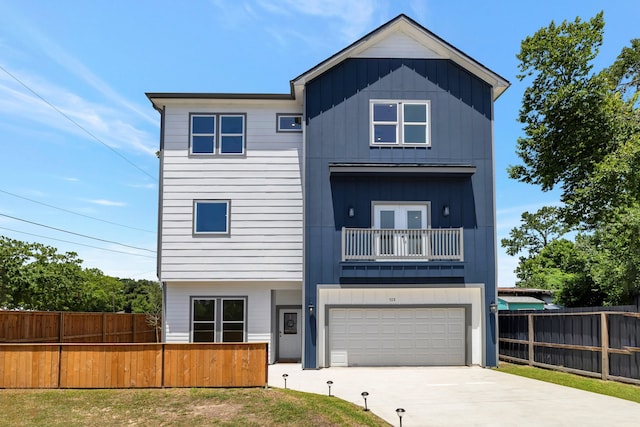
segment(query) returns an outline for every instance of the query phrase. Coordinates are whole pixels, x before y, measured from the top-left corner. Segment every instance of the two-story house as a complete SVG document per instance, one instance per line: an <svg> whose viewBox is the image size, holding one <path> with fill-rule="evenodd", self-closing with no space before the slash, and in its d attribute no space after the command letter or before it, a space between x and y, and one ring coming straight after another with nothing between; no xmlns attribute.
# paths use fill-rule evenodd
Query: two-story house
<svg viewBox="0 0 640 427"><path fill-rule="evenodd" d="M496 365L496 260L493 104L510 83L402 14L291 81L290 94L209 94L153 93L146 94L161 115L161 169L158 273L165 293L164 338L167 342L232 341L267 341L270 345L270 362L301 360L304 368L369 365Z"/></svg>

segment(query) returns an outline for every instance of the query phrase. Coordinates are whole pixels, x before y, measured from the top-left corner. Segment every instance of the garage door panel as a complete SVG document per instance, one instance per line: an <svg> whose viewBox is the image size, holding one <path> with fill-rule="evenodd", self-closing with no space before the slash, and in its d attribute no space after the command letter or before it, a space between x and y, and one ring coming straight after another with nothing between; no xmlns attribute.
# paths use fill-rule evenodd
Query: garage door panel
<svg viewBox="0 0 640 427"><path fill-rule="evenodd" d="M330 354L345 355L350 366L457 365L464 365L466 361L465 308L417 308L334 308L329 310L329 344ZM329 364L335 363L332 355Z"/></svg>

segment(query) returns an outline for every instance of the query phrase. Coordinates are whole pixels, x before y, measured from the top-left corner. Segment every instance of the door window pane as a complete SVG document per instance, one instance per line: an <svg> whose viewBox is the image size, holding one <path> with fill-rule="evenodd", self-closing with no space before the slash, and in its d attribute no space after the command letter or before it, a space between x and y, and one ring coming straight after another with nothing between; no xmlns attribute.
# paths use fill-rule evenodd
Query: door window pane
<svg viewBox="0 0 640 427"><path fill-rule="evenodd" d="M298 313L295 312L291 313L284 313L284 334L296 334L297 332L297 314Z"/></svg>
<svg viewBox="0 0 640 427"><path fill-rule="evenodd" d="M395 227L395 212L392 210L381 210L380 213L380 228L383 229L394 229Z"/></svg>
<svg viewBox="0 0 640 427"><path fill-rule="evenodd" d="M408 210L407 213L407 228L410 229L418 229L422 228L422 211L418 210Z"/></svg>

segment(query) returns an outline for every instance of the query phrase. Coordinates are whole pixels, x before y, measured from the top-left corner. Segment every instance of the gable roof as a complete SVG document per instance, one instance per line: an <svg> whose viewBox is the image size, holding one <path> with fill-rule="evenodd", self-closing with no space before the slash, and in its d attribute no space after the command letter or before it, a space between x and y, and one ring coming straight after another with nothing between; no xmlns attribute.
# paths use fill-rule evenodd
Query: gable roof
<svg viewBox="0 0 640 427"><path fill-rule="evenodd" d="M488 84L493 88L493 98L494 102L510 85L508 81L425 28L404 14L400 14L395 18L379 27L355 42L295 78L291 82L292 92L300 90L304 84L349 58L356 57L378 57L379 53L375 48L391 37L404 36L408 43L418 47L422 58L434 58L449 59Z"/></svg>

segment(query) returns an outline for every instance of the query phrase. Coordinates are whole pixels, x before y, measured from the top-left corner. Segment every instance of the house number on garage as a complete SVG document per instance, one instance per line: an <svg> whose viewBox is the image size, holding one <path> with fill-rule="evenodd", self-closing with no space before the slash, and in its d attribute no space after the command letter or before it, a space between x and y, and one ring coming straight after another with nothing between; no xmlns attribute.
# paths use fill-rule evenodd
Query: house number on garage
<svg viewBox="0 0 640 427"><path fill-rule="evenodd" d="M396 300L396 298L392 297L390 298L389 299L390 302L395 302Z"/></svg>

